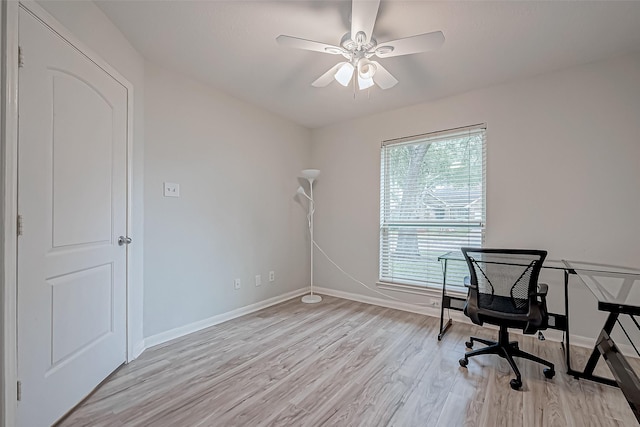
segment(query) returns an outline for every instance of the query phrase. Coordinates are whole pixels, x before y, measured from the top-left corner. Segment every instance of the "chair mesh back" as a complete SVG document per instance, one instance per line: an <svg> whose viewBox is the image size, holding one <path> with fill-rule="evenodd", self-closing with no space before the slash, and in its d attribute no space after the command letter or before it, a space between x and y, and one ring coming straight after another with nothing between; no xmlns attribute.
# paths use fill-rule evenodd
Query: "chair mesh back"
<svg viewBox="0 0 640 427"><path fill-rule="evenodd" d="M501 252L495 252L495 250L465 249L464 253L471 272L471 283L478 286L478 308L497 312L519 314L527 313L529 309L529 294L536 291L539 272L546 254L544 251L517 251L517 253Z"/></svg>

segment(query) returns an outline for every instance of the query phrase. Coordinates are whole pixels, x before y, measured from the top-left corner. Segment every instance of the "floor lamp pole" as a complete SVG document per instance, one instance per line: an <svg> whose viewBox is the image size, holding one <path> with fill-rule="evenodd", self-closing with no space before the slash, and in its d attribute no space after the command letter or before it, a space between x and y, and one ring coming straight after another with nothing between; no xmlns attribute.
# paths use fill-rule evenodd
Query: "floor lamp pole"
<svg viewBox="0 0 640 427"><path fill-rule="evenodd" d="M310 169L302 171L303 176L308 180L310 187L310 196L305 196L309 199L308 216L310 235L310 294L302 297L302 302L311 304L322 301L322 297L313 293L313 277L314 273L313 269L314 265L314 215L315 207L313 195L313 183L319 174L320 170Z"/></svg>
<svg viewBox="0 0 640 427"><path fill-rule="evenodd" d="M313 296L313 292L314 256L314 211L313 186L313 180L309 180L310 184L310 197L311 199L309 205L310 243L310 295Z"/></svg>

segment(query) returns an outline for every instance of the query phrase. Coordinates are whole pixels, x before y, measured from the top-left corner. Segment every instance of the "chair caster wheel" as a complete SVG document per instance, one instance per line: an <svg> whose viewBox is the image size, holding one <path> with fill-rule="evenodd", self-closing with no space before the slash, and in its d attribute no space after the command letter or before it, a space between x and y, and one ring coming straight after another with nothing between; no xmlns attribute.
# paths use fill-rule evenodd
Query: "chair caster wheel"
<svg viewBox="0 0 640 427"><path fill-rule="evenodd" d="M467 367L468 363L468 360L464 358L460 358L462 359L459 359L459 363L461 367Z"/></svg>
<svg viewBox="0 0 640 427"><path fill-rule="evenodd" d="M510 381L510 385L513 390L519 390L522 386L522 381L519 379L513 379Z"/></svg>
<svg viewBox="0 0 640 427"><path fill-rule="evenodd" d="M470 349L473 348L473 342L469 341L467 341L466 343L465 341L465 346Z"/></svg>
<svg viewBox="0 0 640 427"><path fill-rule="evenodd" d="M555 370L551 368L545 368L543 371L544 376L548 379L552 379L555 375Z"/></svg>

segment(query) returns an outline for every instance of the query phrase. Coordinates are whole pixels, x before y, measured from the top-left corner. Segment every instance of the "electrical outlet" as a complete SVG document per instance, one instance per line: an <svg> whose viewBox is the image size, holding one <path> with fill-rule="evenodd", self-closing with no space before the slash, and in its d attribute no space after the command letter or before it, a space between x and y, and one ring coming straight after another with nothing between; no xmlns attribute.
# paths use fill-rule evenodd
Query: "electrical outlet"
<svg viewBox="0 0 640 427"><path fill-rule="evenodd" d="M255 278L255 285L256 287L261 286L262 282L261 281L261 275L256 275Z"/></svg>
<svg viewBox="0 0 640 427"><path fill-rule="evenodd" d="M164 182L164 197L180 197L180 185L176 183Z"/></svg>
<svg viewBox="0 0 640 427"><path fill-rule="evenodd" d="M431 299L430 301L430 305L433 307L439 308L441 305L441 304L440 300L436 299Z"/></svg>
<svg viewBox="0 0 640 427"><path fill-rule="evenodd" d="M269 274L269 282L274 282L275 280L275 273L274 271L270 271Z"/></svg>
<svg viewBox="0 0 640 427"><path fill-rule="evenodd" d="M235 279L234 282L234 289L237 290L241 288L241 280L239 279Z"/></svg>

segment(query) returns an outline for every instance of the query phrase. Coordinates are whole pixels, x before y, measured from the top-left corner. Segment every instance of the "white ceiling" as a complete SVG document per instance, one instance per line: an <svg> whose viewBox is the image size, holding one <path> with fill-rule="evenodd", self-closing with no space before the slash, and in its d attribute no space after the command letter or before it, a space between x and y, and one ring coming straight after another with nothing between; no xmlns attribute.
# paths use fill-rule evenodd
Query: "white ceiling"
<svg viewBox="0 0 640 427"><path fill-rule="evenodd" d="M153 62L185 74L238 98L262 107L307 127L314 128L348 119L424 102L500 83L633 51L640 51L640 1L622 2L545 1L533 2L443 2L382 0L374 35L380 42L437 30L444 31L446 40L441 50L414 55L379 60L401 83L385 92L377 87L353 95L353 87L345 88L334 82L325 88L313 88L310 83L343 58L339 56L279 47L274 38L284 34L337 45L349 28L350 1L105 1L97 4L145 58Z"/></svg>

